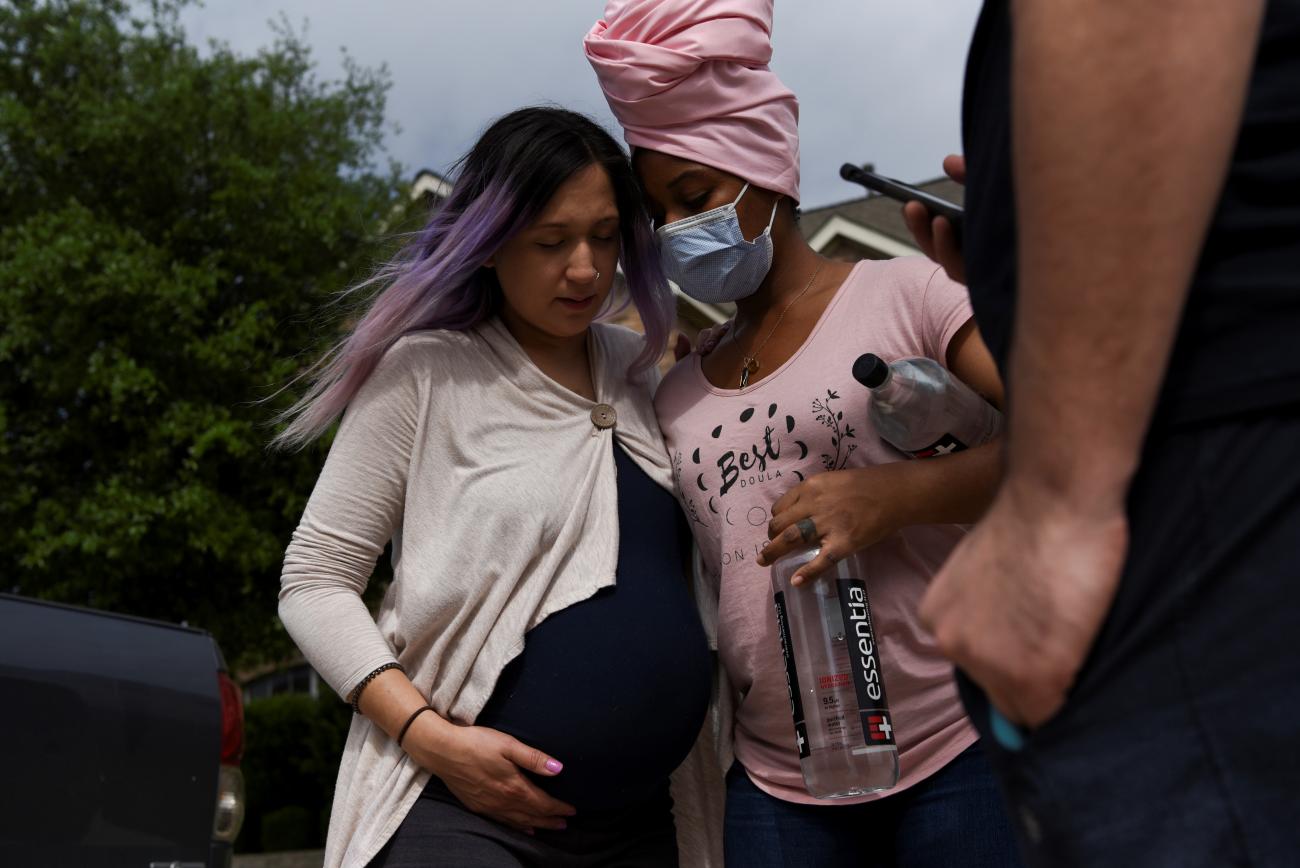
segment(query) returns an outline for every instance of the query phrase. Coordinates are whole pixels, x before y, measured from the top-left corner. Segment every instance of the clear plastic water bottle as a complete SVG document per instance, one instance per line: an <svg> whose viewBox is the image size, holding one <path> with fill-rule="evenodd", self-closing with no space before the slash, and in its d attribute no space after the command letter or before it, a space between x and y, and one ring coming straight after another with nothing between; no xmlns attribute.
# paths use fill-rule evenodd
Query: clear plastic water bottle
<svg viewBox="0 0 1300 868"><path fill-rule="evenodd" d="M898 783L899 765L892 718L886 698L878 644L868 604L863 557L859 554L839 561L833 569L796 588L789 583L793 574L820 552L815 548L792 553L773 563L771 579L793 717L795 739L806 789L815 797L827 799L845 798L888 789Z"/></svg>
<svg viewBox="0 0 1300 868"><path fill-rule="evenodd" d="M868 414L881 437L896 448L914 458L926 458L956 452L988 442L1002 430L1003 418L999 411L934 360L923 358L904 358L888 364L876 355L868 353L859 357L853 367L853 377L873 392Z"/></svg>

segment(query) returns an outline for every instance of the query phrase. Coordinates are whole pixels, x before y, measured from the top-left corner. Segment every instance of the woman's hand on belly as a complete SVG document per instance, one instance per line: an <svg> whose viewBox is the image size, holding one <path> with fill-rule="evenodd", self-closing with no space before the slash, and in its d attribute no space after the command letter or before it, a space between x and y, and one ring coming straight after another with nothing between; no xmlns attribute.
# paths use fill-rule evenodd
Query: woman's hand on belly
<svg viewBox="0 0 1300 868"><path fill-rule="evenodd" d="M525 771L548 777L559 774L563 766L558 761L502 732L484 727L453 725L427 714L416 721L404 742L405 749L421 766L437 775L458 799L472 811L529 834L536 828L565 829L565 817L576 814L573 807L548 795L525 776ZM416 729L425 720L427 725Z"/></svg>

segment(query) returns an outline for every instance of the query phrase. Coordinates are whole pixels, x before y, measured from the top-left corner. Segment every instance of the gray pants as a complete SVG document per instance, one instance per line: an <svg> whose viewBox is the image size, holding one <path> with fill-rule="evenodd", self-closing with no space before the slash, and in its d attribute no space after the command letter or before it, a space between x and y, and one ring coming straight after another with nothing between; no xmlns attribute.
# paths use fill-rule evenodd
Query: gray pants
<svg viewBox="0 0 1300 868"><path fill-rule="evenodd" d="M678 854L666 780L663 793L643 804L612 812L583 812L569 819L566 831L537 830L535 836L526 835L467 810L439 779L433 778L389 842L371 862L369 868L429 868L436 865L458 868L678 868Z"/></svg>

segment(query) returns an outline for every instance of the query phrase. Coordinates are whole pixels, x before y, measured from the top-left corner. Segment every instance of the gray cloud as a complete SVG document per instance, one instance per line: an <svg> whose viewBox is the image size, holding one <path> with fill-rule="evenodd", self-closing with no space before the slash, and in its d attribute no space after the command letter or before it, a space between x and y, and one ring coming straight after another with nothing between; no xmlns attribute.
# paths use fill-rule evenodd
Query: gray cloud
<svg viewBox="0 0 1300 868"><path fill-rule="evenodd" d="M283 12L295 27L308 22L306 34L325 78L340 74L342 47L365 66L389 65L393 80L387 117L401 129L388 137L389 152L410 169L444 170L494 117L525 104L551 101L588 114L618 132L581 50L581 39L604 8L601 0L496 0L492 2L392 0L209 0L208 6L187 11L183 20L193 40L221 39L240 52L253 52L273 38L268 21ZM838 165L845 160L875 162L879 170L911 181L936 176L943 155L960 150L959 113L962 71L979 0L783 0L776 4L773 68L800 98L804 206L816 206L860 195L858 189L838 180Z"/></svg>

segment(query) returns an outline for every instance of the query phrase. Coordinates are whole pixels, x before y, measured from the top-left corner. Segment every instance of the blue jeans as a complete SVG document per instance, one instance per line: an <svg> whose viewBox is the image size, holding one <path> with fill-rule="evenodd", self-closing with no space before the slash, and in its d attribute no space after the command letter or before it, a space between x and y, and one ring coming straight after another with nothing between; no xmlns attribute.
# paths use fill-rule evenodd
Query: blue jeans
<svg viewBox="0 0 1300 868"><path fill-rule="evenodd" d="M728 868L910 868L1017 868L1021 865L1012 828L1005 813L998 789L980 744L976 743L928 779L900 793L875 801L853 805L804 805L787 802L764 793L751 782L739 762L728 773L725 827L725 855Z"/></svg>

